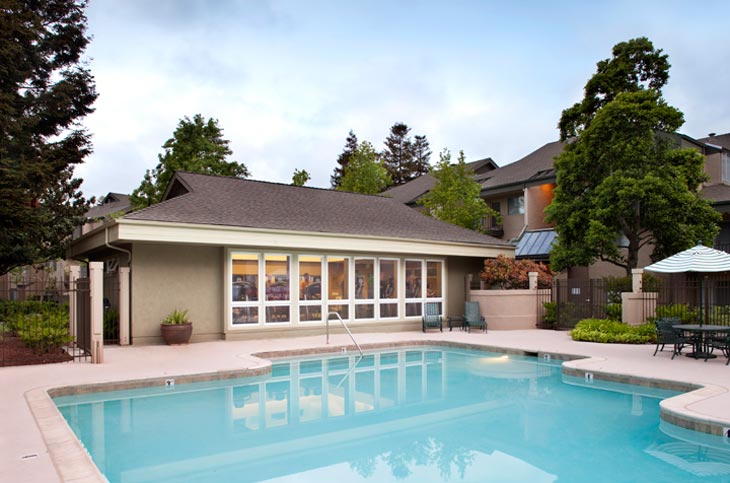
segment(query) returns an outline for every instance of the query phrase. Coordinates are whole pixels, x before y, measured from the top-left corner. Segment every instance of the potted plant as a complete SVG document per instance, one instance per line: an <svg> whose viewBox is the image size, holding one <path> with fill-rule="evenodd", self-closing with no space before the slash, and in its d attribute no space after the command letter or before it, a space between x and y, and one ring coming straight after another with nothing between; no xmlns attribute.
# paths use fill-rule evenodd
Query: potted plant
<svg viewBox="0 0 730 483"><path fill-rule="evenodd" d="M168 345L188 343L192 333L192 323L188 318L188 310L182 310L174 309L163 321L161 324L161 332L163 339Z"/></svg>

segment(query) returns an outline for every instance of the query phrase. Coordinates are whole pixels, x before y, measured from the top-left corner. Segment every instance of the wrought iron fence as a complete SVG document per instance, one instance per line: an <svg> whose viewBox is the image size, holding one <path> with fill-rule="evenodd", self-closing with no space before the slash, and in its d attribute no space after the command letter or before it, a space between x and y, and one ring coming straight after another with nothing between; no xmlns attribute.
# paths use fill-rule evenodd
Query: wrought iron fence
<svg viewBox="0 0 730 483"><path fill-rule="evenodd" d="M105 345L114 344L119 344L120 338L119 284L120 286L119 271L105 274L104 279L104 303L103 326L103 337Z"/></svg>
<svg viewBox="0 0 730 483"><path fill-rule="evenodd" d="M725 325L730 326L730 277L725 274L715 274L709 275L692 273L680 274L658 275L653 286L644 288L646 295L644 299L644 320L650 320L655 317L677 316L684 323L701 323L709 325Z"/></svg>
<svg viewBox="0 0 730 483"><path fill-rule="evenodd" d="M71 286L68 281L42 280L6 280L0 286L0 366L35 364L84 360L89 356L90 327L89 286L88 281L81 280Z"/></svg>

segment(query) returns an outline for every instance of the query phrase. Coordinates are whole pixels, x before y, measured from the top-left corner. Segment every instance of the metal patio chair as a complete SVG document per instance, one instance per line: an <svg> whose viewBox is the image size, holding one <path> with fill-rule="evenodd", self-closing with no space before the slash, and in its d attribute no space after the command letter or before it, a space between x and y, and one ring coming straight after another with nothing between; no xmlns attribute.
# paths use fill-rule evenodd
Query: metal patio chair
<svg viewBox="0 0 730 483"><path fill-rule="evenodd" d="M655 320L656 340L656 347L653 355L655 356L658 351L663 351L665 345L670 345L673 351L672 360L677 354L681 353L682 348L687 344L682 332L673 328L674 325L678 325L680 321L678 317L663 317Z"/></svg>
<svg viewBox="0 0 730 483"><path fill-rule="evenodd" d="M467 329L471 329L471 327L478 327L486 333L487 331L487 322L485 318L481 315L479 306L479 302L465 302L464 324Z"/></svg>
<svg viewBox="0 0 730 483"><path fill-rule="evenodd" d="M442 333L443 331L443 319L440 313L439 303L432 302L428 302L424 304L424 313L422 317L422 329L425 334L427 328L439 328Z"/></svg>

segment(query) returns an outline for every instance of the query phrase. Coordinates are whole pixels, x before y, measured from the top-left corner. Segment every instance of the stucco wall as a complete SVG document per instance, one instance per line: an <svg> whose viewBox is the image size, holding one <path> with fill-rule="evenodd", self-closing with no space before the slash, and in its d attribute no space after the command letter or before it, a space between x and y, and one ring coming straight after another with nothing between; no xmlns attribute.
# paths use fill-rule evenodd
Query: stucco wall
<svg viewBox="0 0 730 483"><path fill-rule="evenodd" d="M548 228L553 225L546 223L544 209L552 202L553 196L554 184L544 184L537 186L533 186L526 189L526 215L527 225L530 230Z"/></svg>
<svg viewBox="0 0 730 483"><path fill-rule="evenodd" d="M537 325L538 292L534 290L472 290L469 295L469 300L479 302L481 313L487 320L488 330L514 330L535 329Z"/></svg>
<svg viewBox="0 0 730 483"><path fill-rule="evenodd" d="M132 284L132 344L152 344L161 343L159 324L169 312L176 308L189 310L189 316L193 323L193 341L223 339L223 263L224 249L217 247L202 247L196 246L135 244L131 274Z"/></svg>

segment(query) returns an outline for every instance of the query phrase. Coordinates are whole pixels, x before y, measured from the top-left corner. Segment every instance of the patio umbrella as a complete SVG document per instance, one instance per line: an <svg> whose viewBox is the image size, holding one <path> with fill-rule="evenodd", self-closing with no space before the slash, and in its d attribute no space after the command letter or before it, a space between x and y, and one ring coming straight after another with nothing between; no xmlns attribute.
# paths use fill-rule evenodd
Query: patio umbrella
<svg viewBox="0 0 730 483"><path fill-rule="evenodd" d="M645 270L664 273L701 272L721 272L730 271L730 254L725 252L701 245L696 246L683 251L650 265L646 266Z"/></svg>
<svg viewBox="0 0 730 483"><path fill-rule="evenodd" d="M697 246L683 251L650 265L646 266L645 270L662 273L682 273L686 272L709 273L723 272L730 271L730 254L698 244ZM700 279L700 296L701 308L704 295L702 284L702 279ZM707 307L704 307L705 319L708 314ZM701 316L700 325L704 321Z"/></svg>

